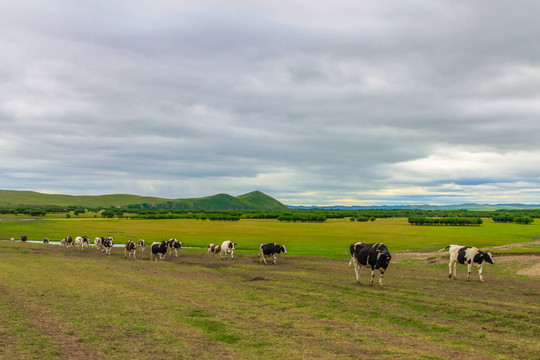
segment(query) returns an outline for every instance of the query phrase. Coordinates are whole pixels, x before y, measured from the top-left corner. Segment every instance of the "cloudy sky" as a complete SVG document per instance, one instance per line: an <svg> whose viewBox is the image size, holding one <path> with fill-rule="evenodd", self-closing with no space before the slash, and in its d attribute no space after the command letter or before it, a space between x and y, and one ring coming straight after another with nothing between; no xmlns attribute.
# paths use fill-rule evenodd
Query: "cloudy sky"
<svg viewBox="0 0 540 360"><path fill-rule="evenodd" d="M419 1L309 0L270 1L96 0L1 0L0 11L0 189L83 195L123 193L170 198L185 198L227 193L235 196L258 189L289 205L457 204L467 202L498 203L540 203L540 2L536 0Z"/></svg>

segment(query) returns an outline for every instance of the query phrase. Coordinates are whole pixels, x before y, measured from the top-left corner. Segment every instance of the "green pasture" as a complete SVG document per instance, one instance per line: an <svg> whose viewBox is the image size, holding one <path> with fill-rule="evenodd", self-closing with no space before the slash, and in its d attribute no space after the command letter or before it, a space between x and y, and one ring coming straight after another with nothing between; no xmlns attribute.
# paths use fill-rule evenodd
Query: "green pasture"
<svg viewBox="0 0 540 360"><path fill-rule="evenodd" d="M88 217L56 218L40 218L33 220L22 220L29 218L18 216L7 216L0 219L0 239L19 238L23 234L34 240L41 240L45 235L51 240L59 240L68 235L74 236L85 235L92 239L97 236L114 236L116 244L142 238L149 242L176 237L188 247L205 247L211 243L219 244L225 240L232 240L238 243L238 253L249 253L255 251L261 243L275 242L286 245L290 254L304 256L324 256L334 258L341 258L348 255L348 248L351 243L359 241L370 243L383 242L393 251L429 251L438 250L449 244L456 244L483 247L497 246L512 243L530 242L540 237L540 222L536 221L528 226L509 223L495 223L490 219L484 219L482 226L412 226L403 218L378 219L373 222L352 222L347 219L341 220L328 220L323 223L290 223L274 220L244 219L235 222L185 219L169 220L149 220L109 219ZM540 251L538 245L532 245L510 251Z"/></svg>
<svg viewBox="0 0 540 360"><path fill-rule="evenodd" d="M342 259L281 256L278 265L264 266L242 254L233 262L220 261L191 250L180 257L159 262L125 260L119 252L107 257L103 253L27 243L0 241L0 359L235 359L457 359L501 360L539 358L540 314L537 300L540 295L538 278L516 275L516 269L532 267L537 260L525 255L521 260L500 261L485 268L486 283L479 282L475 272L471 282L466 282L464 266L459 269L458 280L447 280L447 263L394 258L385 276L383 286L368 287L368 270L362 271L362 285L354 285L354 270Z"/></svg>

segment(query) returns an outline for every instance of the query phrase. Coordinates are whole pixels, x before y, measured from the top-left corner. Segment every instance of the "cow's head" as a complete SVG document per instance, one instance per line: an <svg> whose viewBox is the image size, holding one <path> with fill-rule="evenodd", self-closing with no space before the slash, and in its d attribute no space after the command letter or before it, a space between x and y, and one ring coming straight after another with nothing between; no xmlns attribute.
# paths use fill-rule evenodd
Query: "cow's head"
<svg viewBox="0 0 540 360"><path fill-rule="evenodd" d="M494 264L493 256L491 252L489 251L485 252L482 252L483 256L485 261L491 264Z"/></svg>
<svg viewBox="0 0 540 360"><path fill-rule="evenodd" d="M381 273L384 273L388 266L391 259L391 254L387 251L380 251L382 252L378 252L376 264L375 263L374 269L379 269Z"/></svg>
<svg viewBox="0 0 540 360"><path fill-rule="evenodd" d="M280 251L284 253L285 254L287 254L286 246L285 245L281 245L280 247Z"/></svg>

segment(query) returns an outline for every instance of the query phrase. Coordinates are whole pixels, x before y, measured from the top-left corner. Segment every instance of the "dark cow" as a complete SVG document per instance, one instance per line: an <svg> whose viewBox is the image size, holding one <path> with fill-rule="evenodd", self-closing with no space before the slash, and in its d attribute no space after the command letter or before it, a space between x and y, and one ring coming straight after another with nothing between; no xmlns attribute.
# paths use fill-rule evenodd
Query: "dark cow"
<svg viewBox="0 0 540 360"><path fill-rule="evenodd" d="M102 244L101 244L104 249L106 255L110 255L113 245L114 241L113 237L106 237L102 240Z"/></svg>
<svg viewBox="0 0 540 360"><path fill-rule="evenodd" d="M260 263L262 264L263 260L266 265L267 263L265 257L266 256L272 256L273 258L273 264L276 264L277 256L279 254L282 252L287 255L286 245L280 245L276 243L268 243L266 244L261 244L259 247L259 251Z"/></svg>
<svg viewBox="0 0 540 360"><path fill-rule="evenodd" d="M168 245L166 240L161 241L163 242L154 242L151 244L151 248L150 261L155 258L157 262L157 256L159 255L160 260L164 260L167 250Z"/></svg>
<svg viewBox="0 0 540 360"><path fill-rule="evenodd" d="M455 245L448 245L448 246L438 251L441 252L449 249L450 260L449 263L449 276L450 280L453 277L456 281L457 264L467 264L468 270L467 281L470 281L471 267L473 266L478 269L479 277L481 282L485 282L482 276L483 264L482 264L484 260L490 264L494 264L493 256L491 252L484 252L474 247Z"/></svg>
<svg viewBox="0 0 540 360"><path fill-rule="evenodd" d="M27 237L28 236L24 235L22 236L21 237L21 241L26 242L27 241Z"/></svg>
<svg viewBox="0 0 540 360"><path fill-rule="evenodd" d="M360 266L371 268L371 275L370 286L373 286L374 275L374 271L378 269L380 272L379 285L382 285L382 281L383 275L387 268L391 259L391 255L386 246L382 243L369 244L360 242L351 244L350 249L351 259L348 265L354 265L356 277L356 283L359 283L359 274Z"/></svg>
<svg viewBox="0 0 540 360"><path fill-rule="evenodd" d="M140 251L143 252L145 251L145 245L146 243L144 239L139 239L138 243L140 248Z"/></svg>
<svg viewBox="0 0 540 360"><path fill-rule="evenodd" d="M44 237L43 240L43 244L49 244L49 238L48 237Z"/></svg>
<svg viewBox="0 0 540 360"><path fill-rule="evenodd" d="M168 251L171 256L172 256L173 252L178 258L178 250L182 248L183 244L183 242L179 242L176 238L172 238L167 241Z"/></svg>
<svg viewBox="0 0 540 360"><path fill-rule="evenodd" d="M134 241L128 240L125 245L125 249L124 252L125 258L129 258L128 259L133 255L133 259L136 259L136 244Z"/></svg>

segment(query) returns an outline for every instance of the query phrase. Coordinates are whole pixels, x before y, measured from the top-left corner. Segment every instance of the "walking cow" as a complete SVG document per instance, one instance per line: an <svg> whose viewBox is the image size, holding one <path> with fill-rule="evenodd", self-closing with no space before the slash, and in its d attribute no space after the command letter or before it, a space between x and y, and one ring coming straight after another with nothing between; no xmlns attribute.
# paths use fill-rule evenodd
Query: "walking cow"
<svg viewBox="0 0 540 360"><path fill-rule="evenodd" d="M110 255L113 245L114 241L113 237L107 237L103 239L102 244L103 247L106 255Z"/></svg>
<svg viewBox="0 0 540 360"><path fill-rule="evenodd" d="M167 242L168 241L164 240L161 242L154 242L151 244L151 248L150 261L151 261L155 258L157 262L157 256L159 255L160 260L164 260L165 256L167 252Z"/></svg>
<svg viewBox="0 0 540 360"><path fill-rule="evenodd" d="M178 250L182 248L183 244L183 242L179 242L176 238L172 238L167 241L168 250L170 256L171 255L172 256L173 252L178 258Z"/></svg>
<svg viewBox="0 0 540 360"><path fill-rule="evenodd" d="M228 255L230 254L231 256L231 260L233 260L233 254L235 249L235 245L238 243L227 240L222 243L221 248L220 256L222 260L227 260Z"/></svg>
<svg viewBox="0 0 540 360"><path fill-rule="evenodd" d="M143 252L145 251L145 245L146 243L144 239L139 239L139 240L138 244L139 242L140 251Z"/></svg>
<svg viewBox="0 0 540 360"><path fill-rule="evenodd" d="M265 258L265 254L267 256L272 256L273 258L273 264L276 264L277 256L279 254L282 252L287 255L287 251L285 245L280 245L276 243L268 243L266 244L261 244L259 248L259 252L260 262L262 264L263 260L266 265L267 263Z"/></svg>
<svg viewBox="0 0 540 360"><path fill-rule="evenodd" d="M350 249L351 259L348 266L354 265L356 277L356 283L360 283L359 278L359 274L360 266L371 268L371 275L370 286L373 286L374 274L375 269L380 271L379 285L382 285L382 281L383 275L387 268L391 259L391 255L386 246L382 243L367 244L360 242L351 244Z"/></svg>
<svg viewBox="0 0 540 360"><path fill-rule="evenodd" d="M136 244L134 241L128 240L125 245L125 248L124 252L125 258L129 259L131 256L132 255L133 255L133 259L136 259Z"/></svg>
<svg viewBox="0 0 540 360"><path fill-rule="evenodd" d="M49 238L48 237L44 237L43 240L43 244L49 244Z"/></svg>
<svg viewBox="0 0 540 360"><path fill-rule="evenodd" d="M468 269L467 281L470 281L471 268L472 266L477 267L479 276L481 282L485 282L482 276L483 266L483 260L491 264L494 264L493 256L491 252L484 252L474 247L455 245L448 245L448 246L438 251L441 252L449 249L450 260L449 263L449 278L457 279L456 272L457 264L466 264Z"/></svg>

